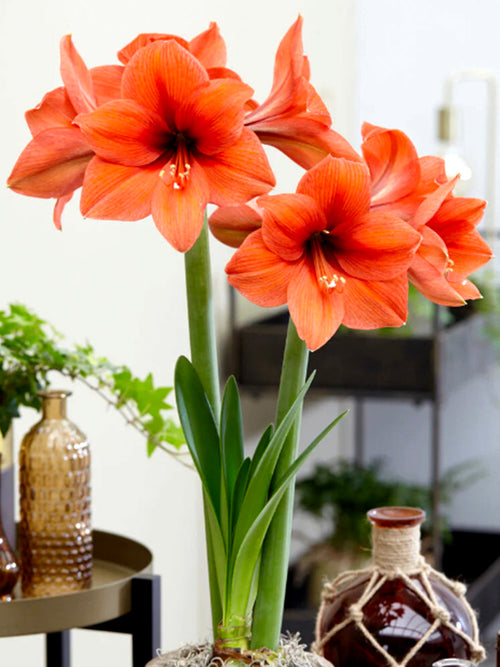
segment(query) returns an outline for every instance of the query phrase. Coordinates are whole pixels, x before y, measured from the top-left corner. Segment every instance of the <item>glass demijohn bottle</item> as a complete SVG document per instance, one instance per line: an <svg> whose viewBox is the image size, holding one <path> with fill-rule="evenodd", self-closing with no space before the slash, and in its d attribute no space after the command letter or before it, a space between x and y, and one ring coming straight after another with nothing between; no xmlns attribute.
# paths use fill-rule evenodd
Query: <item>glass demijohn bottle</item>
<svg viewBox="0 0 500 667"><path fill-rule="evenodd" d="M42 419L30 429L22 441L19 456L20 496L20 518L19 541L21 564L21 582L22 592L25 597L38 597L79 591L90 587L92 570L92 543L90 501L90 453L88 439L75 425L66 418L66 398L71 392L60 390L40 391L42 399Z"/></svg>
<svg viewBox="0 0 500 667"><path fill-rule="evenodd" d="M426 516L423 510L405 507L385 507L372 510L367 514L372 526L372 562L365 570L346 572L325 587L322 604L317 621L315 650L337 667L426 667L441 659L452 657L479 662L485 655L479 643L476 619L465 598L465 587L448 579L429 565L420 554L420 525Z"/></svg>

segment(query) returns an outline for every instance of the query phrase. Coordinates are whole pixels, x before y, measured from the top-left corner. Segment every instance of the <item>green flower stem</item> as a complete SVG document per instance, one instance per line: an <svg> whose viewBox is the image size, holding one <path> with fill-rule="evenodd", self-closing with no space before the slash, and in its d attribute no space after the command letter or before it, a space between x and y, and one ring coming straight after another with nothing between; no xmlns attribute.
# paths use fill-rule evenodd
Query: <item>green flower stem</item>
<svg viewBox="0 0 500 667"><path fill-rule="evenodd" d="M293 512L294 484L292 484L280 504L271 525L263 547L258 590L254 613L252 629L252 649L264 647L273 651L278 649L282 623L289 556ZM288 328L277 404L276 425L278 425L303 387L306 377L309 352L305 344L298 336L295 326L290 318ZM287 437L276 469L275 478L277 480L297 457L301 418L301 410Z"/></svg>
<svg viewBox="0 0 500 667"><path fill-rule="evenodd" d="M201 380L217 421L220 413L220 391L212 294L212 286L207 217L205 213L205 223L198 239L194 245L185 255L185 274L190 342L191 361ZM209 580L213 629L215 637L218 625L222 618L222 603L220 598L213 552L213 543L205 505L208 501L204 491L205 523Z"/></svg>
<svg viewBox="0 0 500 667"><path fill-rule="evenodd" d="M220 388L216 346L215 325L213 307L210 257L209 248L209 237L207 219L205 214L205 223L198 239L194 245L185 255L185 270L191 357L191 361L199 376L209 399L216 419L220 413Z"/></svg>

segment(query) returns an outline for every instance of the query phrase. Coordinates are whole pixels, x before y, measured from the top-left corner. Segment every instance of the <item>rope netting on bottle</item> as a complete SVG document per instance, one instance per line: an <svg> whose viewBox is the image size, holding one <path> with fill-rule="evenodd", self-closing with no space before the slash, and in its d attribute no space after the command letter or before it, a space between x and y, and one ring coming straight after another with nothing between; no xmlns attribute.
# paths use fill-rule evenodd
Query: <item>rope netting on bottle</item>
<svg viewBox="0 0 500 667"><path fill-rule="evenodd" d="M373 647L385 660L388 667L405 667L439 628L444 627L457 635L469 646L471 659L477 663L485 658L485 652L479 641L479 631L475 615L465 597L466 588L462 583L451 580L430 566L420 554L415 544L415 538L419 542L419 536L414 529L403 530L376 531L377 544L374 543L374 561L371 566L362 570L348 571L335 578L332 582L325 585L316 626L316 640L311 649L322 656L324 646L348 625L354 624ZM401 579L411 591L417 595L429 611L429 616L433 621L400 662L390 655L365 624L364 608L385 583L396 578ZM344 619L335 625L325 634L321 635L323 616L327 608L345 588L360 580L366 575L366 584L358 600L351 604ZM472 637L466 633L452 621L449 611L440 604L430 580L431 575L455 594L470 616L472 627Z"/></svg>

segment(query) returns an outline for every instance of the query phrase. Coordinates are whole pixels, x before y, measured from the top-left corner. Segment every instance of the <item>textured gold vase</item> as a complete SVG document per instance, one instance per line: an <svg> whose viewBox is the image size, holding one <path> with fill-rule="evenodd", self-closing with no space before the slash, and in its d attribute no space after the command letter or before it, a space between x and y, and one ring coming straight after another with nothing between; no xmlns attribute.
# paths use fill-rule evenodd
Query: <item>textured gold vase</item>
<svg viewBox="0 0 500 667"><path fill-rule="evenodd" d="M42 419L30 429L22 441L19 456L20 496L20 519L19 544L21 563L21 584L23 597L38 597L79 591L90 587L92 571L91 499L90 476L90 453L88 439L75 425L66 418L66 398L71 392L59 390L40 392L42 399Z"/></svg>

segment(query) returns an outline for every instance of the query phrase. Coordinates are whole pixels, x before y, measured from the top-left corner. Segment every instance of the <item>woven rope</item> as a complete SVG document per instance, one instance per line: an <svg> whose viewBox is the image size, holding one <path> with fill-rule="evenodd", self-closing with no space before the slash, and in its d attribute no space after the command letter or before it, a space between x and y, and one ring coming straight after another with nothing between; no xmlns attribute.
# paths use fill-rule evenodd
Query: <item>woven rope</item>
<svg viewBox="0 0 500 667"><path fill-rule="evenodd" d="M472 660L477 663L485 658L485 652L479 641L479 632L476 617L465 597L466 587L462 584L451 580L428 565L420 554L420 532L418 526L404 529L380 529L373 527L373 565L362 570L345 572L325 586L316 623L316 640L311 649L322 656L324 646L339 632L351 623L355 624L362 634L383 657L389 667L405 667L424 645L429 638L440 626L444 626L462 638L469 646ZM385 582L399 577L427 606L434 620L427 630L399 663L392 657L369 631L364 623L364 607ZM327 606L333 602L339 591L364 577L367 582L359 599L351 606L345 619L333 627L329 632L319 639L323 615ZM449 612L439 604L429 578L430 574L458 596L472 620L472 638L451 623ZM422 587L418 586L413 577L417 577Z"/></svg>

